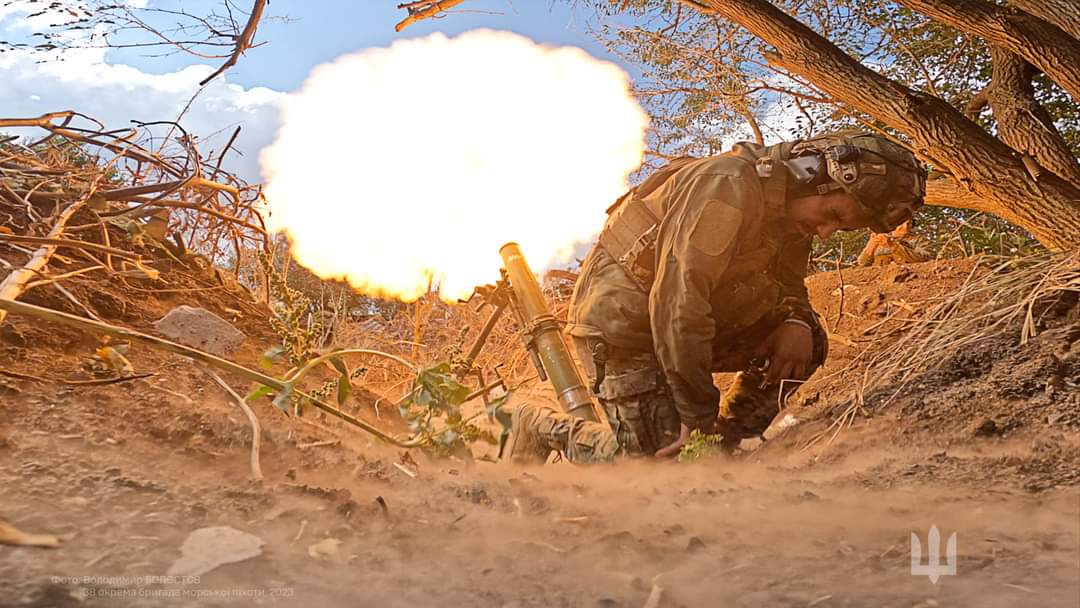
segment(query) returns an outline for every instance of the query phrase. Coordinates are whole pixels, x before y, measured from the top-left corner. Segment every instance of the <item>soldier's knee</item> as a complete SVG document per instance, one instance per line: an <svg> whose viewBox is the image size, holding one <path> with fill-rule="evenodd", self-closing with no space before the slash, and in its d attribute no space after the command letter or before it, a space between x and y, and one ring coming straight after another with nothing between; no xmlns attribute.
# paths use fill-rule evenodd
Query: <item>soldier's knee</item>
<svg viewBox="0 0 1080 608"><path fill-rule="evenodd" d="M566 455L571 462L580 463L604 463L611 462L620 451L620 447L614 433L608 428L601 425L596 425L591 428L584 428L573 434L570 439Z"/></svg>

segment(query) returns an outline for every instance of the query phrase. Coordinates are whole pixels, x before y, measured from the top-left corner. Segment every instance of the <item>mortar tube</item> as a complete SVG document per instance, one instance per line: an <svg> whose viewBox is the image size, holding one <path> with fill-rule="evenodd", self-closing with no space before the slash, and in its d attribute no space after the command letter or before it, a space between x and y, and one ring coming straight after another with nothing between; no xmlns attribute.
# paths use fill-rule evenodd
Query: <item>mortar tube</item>
<svg viewBox="0 0 1080 608"><path fill-rule="evenodd" d="M510 242L501 247L500 251L518 307L526 325L523 329L528 335L554 389L560 406L569 414L589 421L604 422L605 418L598 405L594 402L584 384L581 373L572 358L561 333L558 321L554 317L541 291L539 283L523 256L517 243Z"/></svg>

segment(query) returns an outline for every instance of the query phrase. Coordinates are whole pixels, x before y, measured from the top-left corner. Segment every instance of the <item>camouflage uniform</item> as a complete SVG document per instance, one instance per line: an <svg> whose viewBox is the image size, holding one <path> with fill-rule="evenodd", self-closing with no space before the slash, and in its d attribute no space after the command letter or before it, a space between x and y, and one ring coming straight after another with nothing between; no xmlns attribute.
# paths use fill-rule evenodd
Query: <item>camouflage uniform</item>
<svg viewBox="0 0 1080 608"><path fill-rule="evenodd" d="M610 427L549 411L524 411L531 429L542 419L547 427L559 426L576 446L569 458L581 460L609 460L617 453L649 455L678 439L680 422L690 428L720 433L729 449L744 438L760 436L779 411L779 386L762 388L747 375L752 352L782 323L795 322L810 327L813 337L812 373L826 360L828 338L810 304L803 281L807 272L812 238L786 235L783 226L789 189L789 173L778 166L799 142L790 142L767 147L742 142L723 155L686 161L660 183L633 190L615 206L599 242L588 254L571 302L568 329L580 360L609 419ZM620 211L639 201L657 221L649 255L641 255L639 243L615 244L604 239ZM740 372L723 399L712 381L712 372ZM610 250L628 251L615 260ZM551 440L552 449L563 445Z"/></svg>

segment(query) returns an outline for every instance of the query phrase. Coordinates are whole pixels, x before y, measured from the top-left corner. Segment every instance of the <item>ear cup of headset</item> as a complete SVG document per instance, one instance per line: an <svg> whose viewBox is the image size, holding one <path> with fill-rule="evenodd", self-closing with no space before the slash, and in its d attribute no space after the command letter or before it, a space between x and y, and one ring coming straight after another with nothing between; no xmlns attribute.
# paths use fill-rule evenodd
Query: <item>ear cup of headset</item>
<svg viewBox="0 0 1080 608"><path fill-rule="evenodd" d="M811 154L790 158L784 162L794 183L800 186L815 186L827 182L829 178L825 156L821 154Z"/></svg>

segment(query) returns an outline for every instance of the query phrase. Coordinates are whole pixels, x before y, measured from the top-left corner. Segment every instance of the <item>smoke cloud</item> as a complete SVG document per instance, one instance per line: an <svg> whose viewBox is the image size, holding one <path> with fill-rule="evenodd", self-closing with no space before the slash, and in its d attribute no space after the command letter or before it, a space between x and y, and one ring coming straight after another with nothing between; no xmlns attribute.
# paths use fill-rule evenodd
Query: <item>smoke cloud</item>
<svg viewBox="0 0 1080 608"><path fill-rule="evenodd" d="M261 154L271 228L288 233L297 260L320 276L343 278L365 293L413 301L435 283L446 301L469 296L474 286L498 279L500 245L516 240L536 268L569 259L576 245L591 239L603 224L603 210L627 188L626 177L641 164L647 118L630 92L628 76L616 65L595 59L580 49L545 47L513 33L477 29L454 38L438 34L344 56L315 68L300 91L285 101L277 140Z"/></svg>

